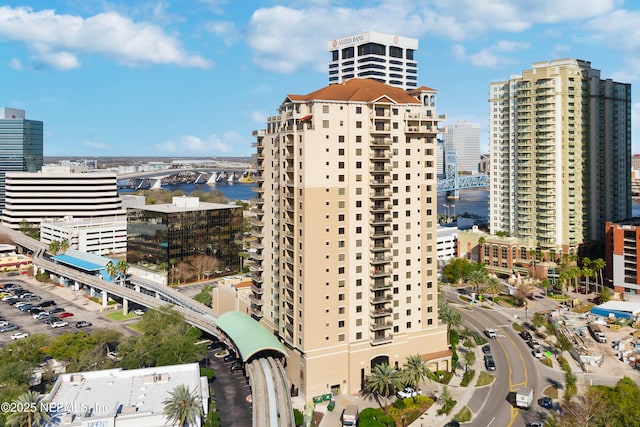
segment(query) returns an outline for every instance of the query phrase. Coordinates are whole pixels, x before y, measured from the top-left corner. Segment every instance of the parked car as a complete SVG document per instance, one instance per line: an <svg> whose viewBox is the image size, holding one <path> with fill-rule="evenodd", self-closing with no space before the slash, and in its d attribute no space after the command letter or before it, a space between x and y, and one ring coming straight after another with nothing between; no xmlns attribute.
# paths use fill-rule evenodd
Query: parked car
<svg viewBox="0 0 640 427"><path fill-rule="evenodd" d="M10 323L0 328L0 333L2 333L10 331L19 329L20 328L16 325Z"/></svg>
<svg viewBox="0 0 640 427"><path fill-rule="evenodd" d="M57 328L64 327L68 326L68 322L59 320L51 323L50 326L52 328Z"/></svg>
<svg viewBox="0 0 640 427"><path fill-rule="evenodd" d="M543 396L539 401L540 406L544 407L546 409L551 409L553 405L552 399L549 397L547 396Z"/></svg>
<svg viewBox="0 0 640 427"><path fill-rule="evenodd" d="M36 306L32 306L28 311L30 315L31 314L32 315L40 313L44 311L43 309Z"/></svg>
<svg viewBox="0 0 640 427"><path fill-rule="evenodd" d="M493 357L489 355L488 355L486 356L485 357L485 368L489 371L494 371L496 370L496 366Z"/></svg>
<svg viewBox="0 0 640 427"><path fill-rule="evenodd" d="M3 321L0 321L0 328L5 326L9 324L9 322L5 320L1 320Z"/></svg>
<svg viewBox="0 0 640 427"><path fill-rule="evenodd" d="M537 358L539 359L543 358L543 354L540 349L541 348L536 348L532 350L532 355Z"/></svg>
<svg viewBox="0 0 640 427"><path fill-rule="evenodd" d="M27 333L21 332L17 332L19 333L14 333L11 337L12 340L16 340L24 338L27 338L29 335Z"/></svg>
<svg viewBox="0 0 640 427"><path fill-rule="evenodd" d="M530 332L525 330L524 330L519 333L519 334L521 337L523 339L527 341L532 339L532 336Z"/></svg>
<svg viewBox="0 0 640 427"><path fill-rule="evenodd" d="M397 397L402 399L407 398L411 398L415 397L420 394L422 392L411 387L405 387L404 389L397 392L396 395Z"/></svg>
<svg viewBox="0 0 640 427"><path fill-rule="evenodd" d="M65 309L64 309L60 307L57 307L50 310L49 309L49 314L55 314L65 312Z"/></svg>
<svg viewBox="0 0 640 427"><path fill-rule="evenodd" d="M232 364L230 368L231 372L238 371L243 371L244 369L244 364L240 362L236 362Z"/></svg>
<svg viewBox="0 0 640 427"><path fill-rule="evenodd" d="M225 356L224 356L223 360L226 362L233 361L235 361L237 358L236 354L233 352L229 352L229 354Z"/></svg>
<svg viewBox="0 0 640 427"><path fill-rule="evenodd" d="M49 315L41 319L42 322L49 325L54 322L59 321L59 319L55 316Z"/></svg>
<svg viewBox="0 0 640 427"><path fill-rule="evenodd" d="M460 423L457 421L454 420L449 422L443 427L460 427Z"/></svg>
<svg viewBox="0 0 640 427"><path fill-rule="evenodd" d="M43 308L48 307L54 305L55 305L55 301L51 300L44 300L46 301L42 301L36 305Z"/></svg>
<svg viewBox="0 0 640 427"><path fill-rule="evenodd" d="M533 339L531 339L527 341L527 345L532 349L538 348L540 345L540 344L537 340Z"/></svg>
<svg viewBox="0 0 640 427"><path fill-rule="evenodd" d="M63 318L72 317L73 315L73 313L69 312L62 312L57 316L61 319Z"/></svg>
<svg viewBox="0 0 640 427"><path fill-rule="evenodd" d="M92 326L92 323L87 321L77 321L75 325L76 328L83 328Z"/></svg>
<svg viewBox="0 0 640 427"><path fill-rule="evenodd" d="M491 349L490 345L487 344L482 347L482 350L483 354L491 354Z"/></svg>
<svg viewBox="0 0 640 427"><path fill-rule="evenodd" d="M44 311L42 311L36 314L33 314L33 318L37 320L41 320L49 316L48 312Z"/></svg>
<svg viewBox="0 0 640 427"><path fill-rule="evenodd" d="M137 309L133 311L133 313L139 316L141 316L145 314L145 310L141 309Z"/></svg>

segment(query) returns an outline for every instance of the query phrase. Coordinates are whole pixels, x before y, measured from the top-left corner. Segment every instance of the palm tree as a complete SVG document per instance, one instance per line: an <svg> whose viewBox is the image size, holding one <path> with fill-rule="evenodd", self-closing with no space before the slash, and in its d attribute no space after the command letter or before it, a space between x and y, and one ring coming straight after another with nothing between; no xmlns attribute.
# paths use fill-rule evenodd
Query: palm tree
<svg viewBox="0 0 640 427"><path fill-rule="evenodd" d="M59 250L64 253L65 252L69 249L70 245L69 240L67 239L63 239L60 243Z"/></svg>
<svg viewBox="0 0 640 427"><path fill-rule="evenodd" d="M405 364L403 367L402 374L406 383L417 387L424 379L429 378L430 371L428 368L426 363L424 362L419 354L418 354L408 356Z"/></svg>
<svg viewBox="0 0 640 427"><path fill-rule="evenodd" d="M106 266L105 269L106 272L110 277L113 283L117 273L117 269L115 264L114 263L110 261Z"/></svg>
<svg viewBox="0 0 640 427"><path fill-rule="evenodd" d="M127 272L130 267L130 264L125 261L118 261L117 265L116 266L117 271L120 273L120 281L123 286L126 280L126 276Z"/></svg>
<svg viewBox="0 0 640 427"><path fill-rule="evenodd" d="M49 252L54 253L52 254L57 255L59 253L60 249L60 241L56 240L53 240L49 243L48 248Z"/></svg>
<svg viewBox="0 0 640 427"><path fill-rule="evenodd" d="M386 362L374 366L370 375L366 381L366 389L375 396L379 403L385 414L387 413L387 402L389 397L393 395L398 389L402 387L403 378L400 372ZM384 403L384 405L380 402L379 397L382 396Z"/></svg>
<svg viewBox="0 0 640 427"><path fill-rule="evenodd" d="M601 258L598 258L592 261L592 268L595 270L598 275L600 279L599 281L600 283L600 288L601 290L604 284L603 275L603 271L606 266L606 264L605 260ZM595 290L598 291L598 289Z"/></svg>
<svg viewBox="0 0 640 427"><path fill-rule="evenodd" d="M46 410L46 405L43 404L43 395L34 391L28 391L18 396L14 402L17 408L22 408L22 411L11 412L6 419L6 426L21 427L39 426L49 421L50 417Z"/></svg>
<svg viewBox="0 0 640 427"><path fill-rule="evenodd" d="M441 320L447 324L447 336L450 336L450 332L452 328L456 329L462 324L462 320L460 314L452 310L450 306L444 301L440 301L438 304L439 316Z"/></svg>
<svg viewBox="0 0 640 427"><path fill-rule="evenodd" d="M170 392L170 397L166 399L162 402L164 406L163 414L172 426L178 425L180 427L198 425L198 418L203 416L204 412L199 398L195 391L191 392L189 387L181 383Z"/></svg>
<svg viewBox="0 0 640 427"><path fill-rule="evenodd" d="M492 295L494 300L496 295L502 291L504 287L503 283L496 277L490 277L486 284L485 288L486 292Z"/></svg>
<svg viewBox="0 0 640 427"><path fill-rule="evenodd" d="M479 293L483 286L487 282L488 276L485 270L478 269L472 271L469 275L467 282L474 286L474 292Z"/></svg>

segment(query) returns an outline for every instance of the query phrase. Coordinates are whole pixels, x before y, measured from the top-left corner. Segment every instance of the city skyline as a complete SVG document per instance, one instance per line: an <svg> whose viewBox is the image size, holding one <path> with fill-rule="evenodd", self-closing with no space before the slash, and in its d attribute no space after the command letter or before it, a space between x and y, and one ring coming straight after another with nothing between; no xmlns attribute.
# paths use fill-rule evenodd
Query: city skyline
<svg viewBox="0 0 640 427"><path fill-rule="evenodd" d="M252 2L250 6L215 0L192 1L186 5L175 2L82 3L66 1L9 1L0 8L0 37L4 54L1 64L4 96L0 106L26 110L26 119L44 121L44 156L250 156L253 152L251 130L263 129L267 117L276 115L275 107L289 94L304 93L328 85L328 41L371 30L417 38L418 84L438 90L438 111L448 115L447 125L461 119L481 125L481 152L487 152L488 93L490 82L504 80L529 68L531 63L562 58L586 59L607 78L632 85L632 101L640 74L640 6L627 1L545 1L523 6L506 0L488 3L463 0L440 2L401 1L351 2L344 8L338 2L318 1L291 6L286 2ZM633 102L632 153L640 152L640 102Z"/></svg>

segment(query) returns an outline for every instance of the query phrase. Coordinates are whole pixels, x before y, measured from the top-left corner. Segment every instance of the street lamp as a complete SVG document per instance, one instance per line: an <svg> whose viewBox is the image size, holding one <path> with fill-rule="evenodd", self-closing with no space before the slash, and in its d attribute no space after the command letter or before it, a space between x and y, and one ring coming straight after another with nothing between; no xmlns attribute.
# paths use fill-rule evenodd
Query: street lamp
<svg viewBox="0 0 640 427"><path fill-rule="evenodd" d="M402 422L402 426L405 427L405 422L406 414L404 414L401 416Z"/></svg>

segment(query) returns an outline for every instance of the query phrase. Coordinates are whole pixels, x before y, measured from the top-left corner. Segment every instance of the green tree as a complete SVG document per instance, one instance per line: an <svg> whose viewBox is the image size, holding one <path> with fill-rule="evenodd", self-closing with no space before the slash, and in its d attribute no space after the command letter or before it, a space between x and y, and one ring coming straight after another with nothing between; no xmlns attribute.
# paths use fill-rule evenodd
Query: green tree
<svg viewBox="0 0 640 427"><path fill-rule="evenodd" d="M504 284L497 277L491 276L493 277L490 277L485 286L485 290L488 294L492 295L492 300L495 299L496 295L497 295L504 290Z"/></svg>
<svg viewBox="0 0 640 427"><path fill-rule="evenodd" d="M389 397L394 395L396 391L402 387L403 378L399 371L387 363L382 363L374 366L370 375L366 381L366 390L375 396L386 416ZM382 397L384 404L380 401L380 397Z"/></svg>
<svg viewBox="0 0 640 427"><path fill-rule="evenodd" d="M474 287L474 292L479 293L483 288L489 277L486 270L476 269L470 272L466 282L470 284Z"/></svg>
<svg viewBox="0 0 640 427"><path fill-rule="evenodd" d="M19 226L19 231L23 234L34 239L38 240L40 239L40 235L39 228L37 228L32 224L26 220L22 220Z"/></svg>
<svg viewBox="0 0 640 427"><path fill-rule="evenodd" d="M195 300L201 303L210 307L211 307L212 301L212 294L213 286L209 285L205 285L198 294L197 294L192 298Z"/></svg>
<svg viewBox="0 0 640 427"><path fill-rule="evenodd" d="M465 361L465 363L469 366L473 366L476 360L476 354L471 350L469 350L465 352L463 357Z"/></svg>
<svg viewBox="0 0 640 427"><path fill-rule="evenodd" d="M60 243L60 250L63 254L64 253L69 249L70 245L68 239L63 239Z"/></svg>
<svg viewBox="0 0 640 427"><path fill-rule="evenodd" d="M556 346L560 351L560 358L563 359L564 357L564 352L567 351L571 350L573 346L570 340L563 334L557 331L556 336L557 340L556 342Z"/></svg>
<svg viewBox="0 0 640 427"><path fill-rule="evenodd" d="M546 297L548 293L548 289L551 287L551 283L548 278L544 278L540 284L540 286L544 289L545 293L545 295Z"/></svg>
<svg viewBox="0 0 640 427"><path fill-rule="evenodd" d="M427 366L427 365L419 354L417 354L408 356L402 370L402 373L405 383L413 386L418 387L425 379L429 378L430 371Z"/></svg>
<svg viewBox="0 0 640 427"><path fill-rule="evenodd" d="M116 264L116 269L119 274L121 286L122 284L123 286L126 281L127 273L130 267L130 264L125 261L118 261L117 266Z"/></svg>
<svg viewBox="0 0 640 427"><path fill-rule="evenodd" d="M60 252L60 241L58 240L53 240L49 243L48 247L48 251L53 254L56 255Z"/></svg>
<svg viewBox="0 0 640 427"><path fill-rule="evenodd" d="M181 384L175 387L170 393L170 397L166 399L162 402L164 406L163 413L169 423L173 426L178 425L179 427L194 426L199 425L199 421L203 415L203 410L201 401L195 391L192 392L188 386Z"/></svg>
<svg viewBox="0 0 640 427"><path fill-rule="evenodd" d="M43 397L40 393L33 391L28 391L18 396L15 401L17 409L23 409L12 413L7 416L6 425L12 427L25 427L38 426L48 422L50 418L43 401Z"/></svg>
<svg viewBox="0 0 640 427"><path fill-rule="evenodd" d="M462 319L459 313L455 312L445 301L440 301L438 304L438 311L439 317L443 322L447 324L447 336L449 336L451 329L459 327L462 323Z"/></svg>
<svg viewBox="0 0 640 427"><path fill-rule="evenodd" d="M569 401L576 395L577 391L577 377L572 373L570 369L565 370L565 389L564 398L565 402Z"/></svg>
<svg viewBox="0 0 640 427"><path fill-rule="evenodd" d="M107 274L111 279L113 283L117 274L117 268L114 262L110 262L106 264L105 270Z"/></svg>
<svg viewBox="0 0 640 427"><path fill-rule="evenodd" d="M600 298L602 302L606 302L612 299L613 293L611 289L607 287L602 287L600 294Z"/></svg>
<svg viewBox="0 0 640 427"><path fill-rule="evenodd" d="M596 258L592 263L592 267L596 272L599 278L599 282L601 290L604 286L604 284L603 271L606 266L606 263L604 259L600 258Z"/></svg>

